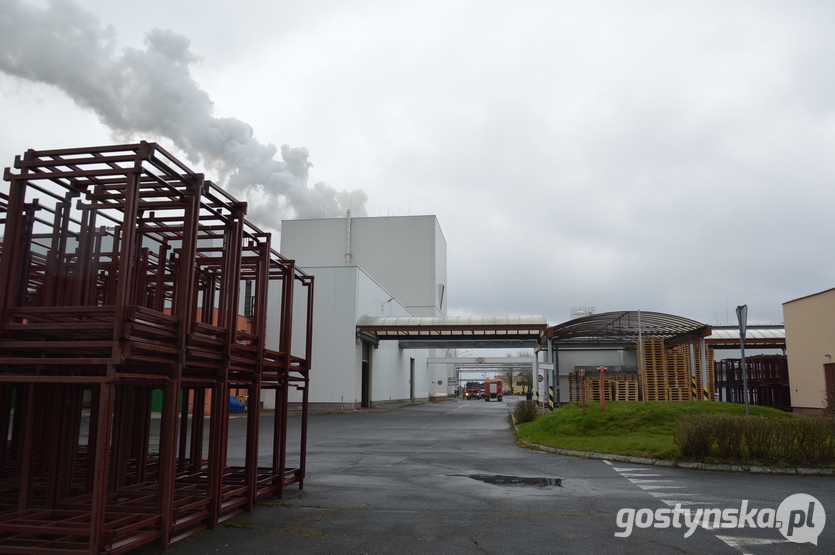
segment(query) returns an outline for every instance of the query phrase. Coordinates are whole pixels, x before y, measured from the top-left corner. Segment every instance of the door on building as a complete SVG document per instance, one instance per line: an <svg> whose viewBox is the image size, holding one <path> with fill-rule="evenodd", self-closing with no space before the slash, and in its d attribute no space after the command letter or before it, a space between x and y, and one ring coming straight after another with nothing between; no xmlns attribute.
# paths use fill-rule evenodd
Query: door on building
<svg viewBox="0 0 835 555"><path fill-rule="evenodd" d="M835 410L835 363L824 364L825 382L825 388L824 399L828 409L830 410Z"/></svg>
<svg viewBox="0 0 835 555"><path fill-rule="evenodd" d="M415 401L415 358L410 358L410 400L413 404Z"/></svg>
<svg viewBox="0 0 835 555"><path fill-rule="evenodd" d="M368 408L372 406L371 399L371 361L373 348L370 342L363 342L362 347L361 387L361 407Z"/></svg>

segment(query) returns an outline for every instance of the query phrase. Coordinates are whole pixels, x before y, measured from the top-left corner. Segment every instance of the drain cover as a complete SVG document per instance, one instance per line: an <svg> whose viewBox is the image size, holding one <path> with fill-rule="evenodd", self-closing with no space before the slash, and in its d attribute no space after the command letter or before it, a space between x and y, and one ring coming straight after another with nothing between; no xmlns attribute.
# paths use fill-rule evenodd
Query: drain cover
<svg viewBox="0 0 835 555"><path fill-rule="evenodd" d="M541 488L554 487L561 487L562 478L534 477L528 477L501 475L479 474L472 474L468 475L452 475L450 476L465 477L480 481L494 485L519 486L537 486Z"/></svg>

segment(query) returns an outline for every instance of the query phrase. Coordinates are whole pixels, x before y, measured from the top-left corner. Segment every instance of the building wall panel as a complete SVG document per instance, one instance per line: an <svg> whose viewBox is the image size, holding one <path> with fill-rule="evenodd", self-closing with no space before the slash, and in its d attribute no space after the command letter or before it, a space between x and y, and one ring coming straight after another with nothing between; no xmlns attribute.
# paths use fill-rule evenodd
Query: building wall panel
<svg viewBox="0 0 835 555"><path fill-rule="evenodd" d="M824 365L832 362L835 357L835 288L817 294L787 302L783 305L792 407L796 410L817 410L823 407L823 393L825 388Z"/></svg>

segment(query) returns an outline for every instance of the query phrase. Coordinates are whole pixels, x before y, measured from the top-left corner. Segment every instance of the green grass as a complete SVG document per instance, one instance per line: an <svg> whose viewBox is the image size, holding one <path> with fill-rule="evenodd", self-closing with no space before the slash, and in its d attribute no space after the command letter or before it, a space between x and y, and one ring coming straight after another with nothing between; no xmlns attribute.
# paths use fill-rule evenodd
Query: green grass
<svg viewBox="0 0 835 555"><path fill-rule="evenodd" d="M607 402L605 411L601 411L599 403L586 403L585 415L579 403L571 403L518 427L517 437L538 444L555 448L630 456L678 460L682 459L680 451L673 439L674 422L681 416L691 414L724 414L745 416L745 408L743 404L698 401L684 402ZM796 418L796 416L779 410L751 405L751 415L773 418Z"/></svg>

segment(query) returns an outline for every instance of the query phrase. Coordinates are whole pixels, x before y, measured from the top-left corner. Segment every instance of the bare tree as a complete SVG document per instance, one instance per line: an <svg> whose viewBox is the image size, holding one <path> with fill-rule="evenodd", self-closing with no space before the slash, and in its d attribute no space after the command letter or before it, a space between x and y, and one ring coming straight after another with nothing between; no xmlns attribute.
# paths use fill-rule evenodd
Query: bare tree
<svg viewBox="0 0 835 555"><path fill-rule="evenodd" d="M508 365L506 368L506 374L508 379L510 392L509 390L508 394L514 394L514 385L515 387L514 376L516 375L517 371L516 367L512 365ZM509 351L506 355L507 359L508 358L514 357Z"/></svg>
<svg viewBox="0 0 835 555"><path fill-rule="evenodd" d="M511 364L510 367L517 376L517 384L523 388L523 393L527 394L531 392L533 387L533 373L532 366L528 364L523 364ZM508 356L525 357L529 357L533 355L525 351L520 351L515 355L508 354Z"/></svg>

